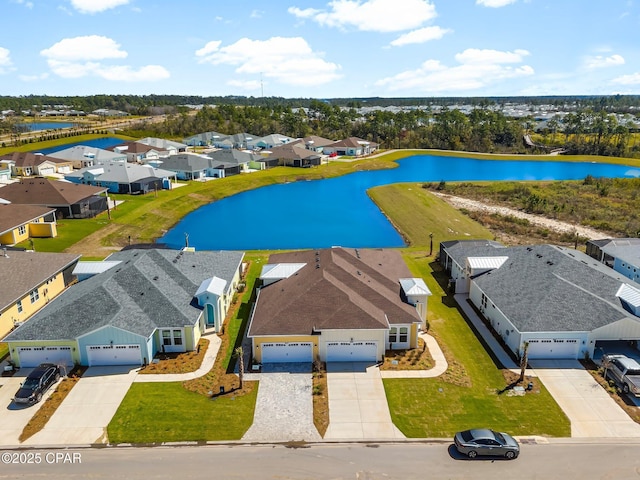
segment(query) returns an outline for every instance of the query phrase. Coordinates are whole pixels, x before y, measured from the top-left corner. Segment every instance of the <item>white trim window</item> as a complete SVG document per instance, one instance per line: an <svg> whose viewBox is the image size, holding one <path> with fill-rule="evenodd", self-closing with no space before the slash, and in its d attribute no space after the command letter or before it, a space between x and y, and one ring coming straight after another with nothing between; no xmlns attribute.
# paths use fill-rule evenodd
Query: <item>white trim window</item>
<svg viewBox="0 0 640 480"><path fill-rule="evenodd" d="M30 300L32 304L36 303L39 300L40 296L38 289L35 289L30 292Z"/></svg>
<svg viewBox="0 0 640 480"><path fill-rule="evenodd" d="M21 225L18 227L18 231L19 235L22 235L26 234L26 227L25 225Z"/></svg>

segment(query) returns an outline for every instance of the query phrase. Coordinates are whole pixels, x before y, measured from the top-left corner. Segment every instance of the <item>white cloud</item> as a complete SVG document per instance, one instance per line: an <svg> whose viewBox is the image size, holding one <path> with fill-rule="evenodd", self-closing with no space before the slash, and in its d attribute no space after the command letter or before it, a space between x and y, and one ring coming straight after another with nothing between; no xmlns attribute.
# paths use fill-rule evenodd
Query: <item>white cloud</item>
<svg viewBox="0 0 640 480"><path fill-rule="evenodd" d="M503 7L516 2L518 0L476 0L476 5L481 5L486 7L497 8Z"/></svg>
<svg viewBox="0 0 640 480"><path fill-rule="evenodd" d="M308 8L303 10L296 7L290 7L287 12L301 19L311 19L323 26L340 28L353 27L362 31L389 32L395 32L419 28L426 22L435 18L436 14L435 6L427 0L333 0L328 3L328 9L322 10Z"/></svg>
<svg viewBox="0 0 640 480"><path fill-rule="evenodd" d="M532 67L525 65L514 66L509 64L520 63L528 53L524 50L516 50L512 52L503 52L491 50L468 49L454 56L460 65L449 67L436 60L427 60L417 69L403 72L391 77L384 78L376 82L377 86L387 87L390 91L410 90L434 93L435 92L453 92L477 90L490 84L507 79L531 75L535 72Z"/></svg>
<svg viewBox="0 0 640 480"><path fill-rule="evenodd" d="M256 9L255 9L251 11L250 18L262 18L262 17L264 14L264 12L260 10Z"/></svg>
<svg viewBox="0 0 640 480"><path fill-rule="evenodd" d="M49 77L49 74L45 72L45 73L40 74L28 75L19 75L19 77L22 81L27 82L32 82L34 81L43 80Z"/></svg>
<svg viewBox="0 0 640 480"><path fill-rule="evenodd" d="M92 35L64 39L58 42L51 47L40 52L45 57L52 60L63 61L88 60L95 60L111 58L126 58L128 53L120 49L120 45L116 43L113 39L102 36Z"/></svg>
<svg viewBox="0 0 640 480"><path fill-rule="evenodd" d="M441 39L446 34L452 32L452 30L443 28L436 26L431 26L412 31L402 35L395 40L391 42L391 46L402 46L410 44L416 44L428 42L428 41Z"/></svg>
<svg viewBox="0 0 640 480"><path fill-rule="evenodd" d="M640 72L635 73L621 76L614 79L612 81L613 84L624 85L640 85Z"/></svg>
<svg viewBox="0 0 640 480"><path fill-rule="evenodd" d="M599 55L595 56L586 57L584 63L585 67L589 69L604 68L612 67L626 64L625 61L621 55L617 54L612 55L607 57Z"/></svg>
<svg viewBox="0 0 640 480"><path fill-rule="evenodd" d="M262 85L260 81L256 80L240 81L242 80L231 80L227 82L227 85L244 90L249 91L256 91L261 89Z"/></svg>
<svg viewBox="0 0 640 480"><path fill-rule="evenodd" d="M24 0L12 0L16 3L24 6L29 9L32 9L34 5L33 2Z"/></svg>
<svg viewBox="0 0 640 480"><path fill-rule="evenodd" d="M171 75L164 67L156 65L148 65L137 68L126 65L112 65L101 63L105 60L126 58L129 54L120 48L122 47L112 39L104 36L91 35L87 36L63 39L47 49L42 50L40 54L46 58L49 66L54 74L64 78L79 78L87 76L95 76L114 81L146 81L167 79Z"/></svg>
<svg viewBox="0 0 640 480"><path fill-rule="evenodd" d="M227 65L236 66L235 73L253 75L260 74L288 85L310 86L324 84L341 77L338 73L340 66L323 59L321 53L313 51L304 38L298 37L273 37L265 41L243 38L232 44L220 48L221 42L215 41L209 42L201 49L196 52L196 56L200 57L200 63L210 63L214 65Z"/></svg>
<svg viewBox="0 0 640 480"><path fill-rule="evenodd" d="M79 12L85 14L92 14L102 12L119 6L128 4L130 0L70 0L71 5Z"/></svg>
<svg viewBox="0 0 640 480"><path fill-rule="evenodd" d="M6 48L0 47L0 75L8 72L14 70L12 62L10 55L10 51Z"/></svg>

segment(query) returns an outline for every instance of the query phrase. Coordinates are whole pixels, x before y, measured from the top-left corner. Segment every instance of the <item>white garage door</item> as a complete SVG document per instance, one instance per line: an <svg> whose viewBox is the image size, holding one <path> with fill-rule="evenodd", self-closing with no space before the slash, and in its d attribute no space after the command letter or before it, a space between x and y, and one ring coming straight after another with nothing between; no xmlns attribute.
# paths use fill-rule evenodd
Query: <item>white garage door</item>
<svg viewBox="0 0 640 480"><path fill-rule="evenodd" d="M60 365L73 366L71 347L57 346L46 346L44 347L19 347L18 352L20 364L21 367L33 367L37 366L41 363L52 363Z"/></svg>
<svg viewBox="0 0 640 480"><path fill-rule="evenodd" d="M352 343L346 342L327 342L327 362L334 361L363 361L377 362L377 342L356 342Z"/></svg>
<svg viewBox="0 0 640 480"><path fill-rule="evenodd" d="M569 358L576 359L577 355L579 343L578 339L529 339L528 358L532 359L555 358Z"/></svg>
<svg viewBox="0 0 640 480"><path fill-rule="evenodd" d="M91 345L87 346L88 362L89 366L112 365L142 365L140 345Z"/></svg>
<svg viewBox="0 0 640 480"><path fill-rule="evenodd" d="M49 167L40 169L39 174L43 176L48 175L54 174L55 172L55 171L54 167Z"/></svg>
<svg viewBox="0 0 640 480"><path fill-rule="evenodd" d="M313 362L313 344L305 342L292 342L290 343L265 343L261 344L262 352L262 363L268 363L293 362Z"/></svg>

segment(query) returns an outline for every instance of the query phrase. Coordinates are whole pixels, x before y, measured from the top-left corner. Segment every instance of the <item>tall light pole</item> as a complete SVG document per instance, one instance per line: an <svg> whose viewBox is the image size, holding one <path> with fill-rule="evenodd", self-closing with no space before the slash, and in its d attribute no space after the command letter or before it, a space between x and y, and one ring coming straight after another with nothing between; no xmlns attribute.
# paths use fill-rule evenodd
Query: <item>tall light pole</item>
<svg viewBox="0 0 640 480"><path fill-rule="evenodd" d="M430 240L430 249L429 256L431 256L433 252L433 233L431 233L429 234Z"/></svg>

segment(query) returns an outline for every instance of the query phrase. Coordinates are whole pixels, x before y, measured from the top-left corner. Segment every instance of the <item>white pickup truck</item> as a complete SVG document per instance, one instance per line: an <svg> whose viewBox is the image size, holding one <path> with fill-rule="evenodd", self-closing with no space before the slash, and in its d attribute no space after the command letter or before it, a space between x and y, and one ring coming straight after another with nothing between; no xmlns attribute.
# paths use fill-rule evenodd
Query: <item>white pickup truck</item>
<svg viewBox="0 0 640 480"><path fill-rule="evenodd" d="M604 372L605 379L608 377L614 380L620 387L623 393L630 393L637 397L640 397L640 364L635 360L624 355L614 354L608 354L602 356L602 365Z"/></svg>

